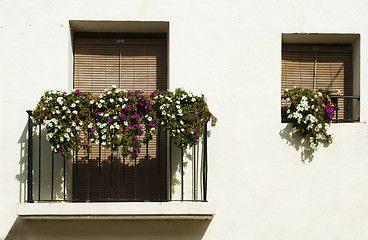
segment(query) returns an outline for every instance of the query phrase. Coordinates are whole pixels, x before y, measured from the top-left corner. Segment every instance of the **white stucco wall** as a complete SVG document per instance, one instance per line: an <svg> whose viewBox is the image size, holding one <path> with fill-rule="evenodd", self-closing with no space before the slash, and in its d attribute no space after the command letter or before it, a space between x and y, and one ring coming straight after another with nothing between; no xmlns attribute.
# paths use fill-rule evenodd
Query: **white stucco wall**
<svg viewBox="0 0 368 240"><path fill-rule="evenodd" d="M368 239L368 233L368 160L368 110L368 70L365 66L368 61L368 27L367 6L365 1L320 0L240 1L182 1L148 0L126 1L67 0L63 1L13 1L3 0L0 5L0 213L0 239L5 238L10 230L9 239L120 239L124 235L130 239L156 238L161 239L290 239ZM27 116L25 110L34 108L43 91L50 89L71 90L71 69L69 20L156 21L169 21L169 76L171 89L181 87L206 96L211 110L219 120L209 139L209 199L216 203L216 215L212 221L188 220L127 221L119 222L27 221L17 218L17 204L20 200L20 182L18 176L23 153ZM298 151L279 135L287 125L280 122L281 51L282 33L313 33L360 34L360 123L335 124L330 128L336 137L334 143L317 151L312 161L303 163Z"/></svg>

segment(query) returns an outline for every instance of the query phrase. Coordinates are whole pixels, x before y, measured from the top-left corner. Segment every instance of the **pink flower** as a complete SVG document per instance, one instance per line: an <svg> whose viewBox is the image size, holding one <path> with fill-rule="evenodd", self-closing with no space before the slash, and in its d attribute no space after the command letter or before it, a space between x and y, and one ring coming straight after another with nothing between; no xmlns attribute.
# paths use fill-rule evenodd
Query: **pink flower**
<svg viewBox="0 0 368 240"><path fill-rule="evenodd" d="M135 126L139 128L140 126L140 124L135 124L137 125Z"/></svg>
<svg viewBox="0 0 368 240"><path fill-rule="evenodd" d="M132 109L128 106L127 105L125 109L127 110L129 110Z"/></svg>
<svg viewBox="0 0 368 240"><path fill-rule="evenodd" d="M87 146L87 143L84 143L84 146Z"/></svg>
<svg viewBox="0 0 368 240"><path fill-rule="evenodd" d="M93 127L91 127L91 130L94 131L96 129Z"/></svg>
<svg viewBox="0 0 368 240"><path fill-rule="evenodd" d="M110 124L112 122L112 118L109 118L108 121Z"/></svg>
<svg viewBox="0 0 368 240"><path fill-rule="evenodd" d="M61 148L58 152L58 154L63 154L63 150Z"/></svg>
<svg viewBox="0 0 368 240"><path fill-rule="evenodd" d="M98 115L102 115L102 112L98 112Z"/></svg>
<svg viewBox="0 0 368 240"><path fill-rule="evenodd" d="M138 115L137 113L133 115L133 118L135 118L139 117L139 113Z"/></svg>
<svg viewBox="0 0 368 240"><path fill-rule="evenodd" d="M198 115L198 113L199 112L195 111L195 114Z"/></svg>
<svg viewBox="0 0 368 240"><path fill-rule="evenodd" d="M127 127L130 129L133 129L133 127L131 126Z"/></svg>

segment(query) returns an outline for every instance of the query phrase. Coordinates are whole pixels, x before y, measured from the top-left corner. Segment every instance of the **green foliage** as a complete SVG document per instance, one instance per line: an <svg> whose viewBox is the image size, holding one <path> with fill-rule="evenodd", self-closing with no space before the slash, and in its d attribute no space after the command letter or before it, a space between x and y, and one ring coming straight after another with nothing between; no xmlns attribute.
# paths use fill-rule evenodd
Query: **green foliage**
<svg viewBox="0 0 368 240"><path fill-rule="evenodd" d="M69 93L57 91L45 91L33 113L33 118L36 125L41 124L45 125L47 130L46 138L50 143L54 151L68 158L72 157L72 150L84 149L89 152L92 144L100 144L104 148L108 148L115 151L121 149L122 156L129 156L134 159L139 155L142 144L148 142L152 137L160 132L169 131L171 137L178 146L184 148L198 143L200 137L204 132L204 123L210 121L213 127L216 123L216 118L210 113L204 96L196 96L181 89L177 89L173 92L167 91L155 91L148 95L140 91L127 91L114 87L110 90L105 90L105 93L98 96L76 90Z"/></svg>
<svg viewBox="0 0 368 240"><path fill-rule="evenodd" d="M309 147L311 149L316 150L322 141L332 142L333 135L328 133L327 131L331 123L331 120L335 115L333 107L331 105L331 95L332 91L327 89L318 89L316 92L309 89L304 89L296 87L291 90L285 90L284 95L287 101L290 101L290 106L287 111L288 117L292 122L293 126L293 133L298 133L308 141Z"/></svg>

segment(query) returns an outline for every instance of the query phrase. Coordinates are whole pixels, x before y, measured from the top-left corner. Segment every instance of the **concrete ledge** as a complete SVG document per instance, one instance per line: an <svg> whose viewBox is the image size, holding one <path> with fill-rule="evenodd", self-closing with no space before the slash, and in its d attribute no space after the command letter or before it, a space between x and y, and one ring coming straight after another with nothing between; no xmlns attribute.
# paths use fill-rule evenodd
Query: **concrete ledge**
<svg viewBox="0 0 368 240"><path fill-rule="evenodd" d="M210 202L142 202L137 203L135 202L105 203L74 203L59 202L55 203L24 203L18 204L17 212L19 216L25 219L41 220L50 219L58 220L91 219L109 219L113 220L120 219L125 219L129 220L136 219L201 219L212 219L215 214L215 204Z"/></svg>

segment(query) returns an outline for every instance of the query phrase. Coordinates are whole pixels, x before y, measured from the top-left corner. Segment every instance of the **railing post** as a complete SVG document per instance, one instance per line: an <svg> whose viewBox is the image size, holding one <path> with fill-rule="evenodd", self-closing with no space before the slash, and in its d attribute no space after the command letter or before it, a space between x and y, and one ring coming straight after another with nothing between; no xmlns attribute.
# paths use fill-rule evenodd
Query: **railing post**
<svg viewBox="0 0 368 240"><path fill-rule="evenodd" d="M28 166L27 173L27 197L26 201L30 203L31 203L35 202L33 200L33 130L32 132L33 126L31 116L32 116L32 112L31 110L27 110L28 116L28 157L27 168Z"/></svg>
<svg viewBox="0 0 368 240"><path fill-rule="evenodd" d="M207 173L208 169L207 162L207 123L205 123L204 128L205 128L204 133L203 146L204 144L203 153L203 201L207 202Z"/></svg>

